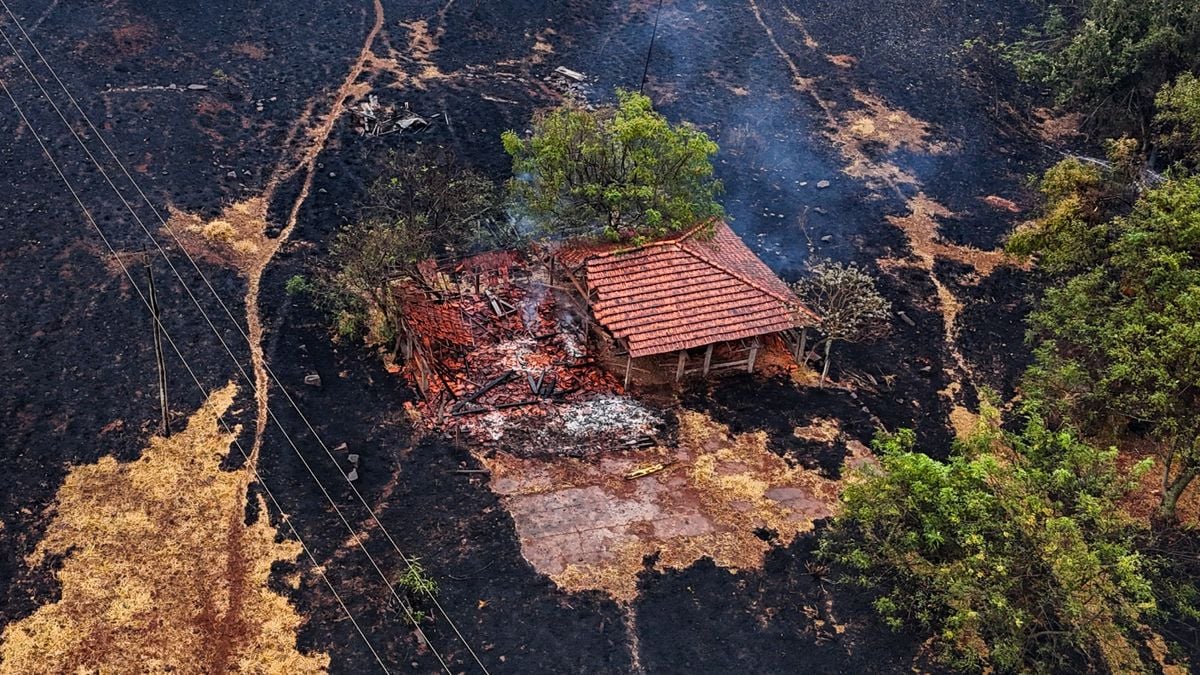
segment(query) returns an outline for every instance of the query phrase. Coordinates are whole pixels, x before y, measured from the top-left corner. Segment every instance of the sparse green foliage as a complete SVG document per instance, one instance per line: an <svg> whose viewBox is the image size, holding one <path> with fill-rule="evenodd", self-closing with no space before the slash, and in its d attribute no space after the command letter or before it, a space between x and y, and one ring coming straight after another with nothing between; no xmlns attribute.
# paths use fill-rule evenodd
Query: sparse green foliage
<svg viewBox="0 0 1200 675"><path fill-rule="evenodd" d="M843 495L844 509L821 542L820 555L839 564L853 583L879 591L874 607L892 628L919 627L932 632L943 656L955 666L1006 672L1047 672L1087 661L1120 672L1137 672L1142 666L1132 630L1155 606L1144 572L1145 560L1133 549L1130 524L1117 505L1146 464L1125 475L1117 470L1115 449L1100 450L1084 444L1068 431L1053 431L1034 415L1021 433L1002 433L996 409L984 406L982 425L943 463L915 450L912 431L881 435L874 444L881 464L865 466L852 478Z"/></svg>
<svg viewBox="0 0 1200 675"><path fill-rule="evenodd" d="M824 339L824 363L820 381L822 387L830 369L830 355L833 344L838 341L859 342L874 340L887 334L890 329L891 305L877 290L874 278L853 264L848 265L827 261L822 261L810 266L809 274L794 285L795 292L820 318L819 329Z"/></svg>
<svg viewBox="0 0 1200 675"><path fill-rule="evenodd" d="M1158 130L1157 145L1170 159L1184 162L1190 167L1197 167L1200 163L1200 79L1191 73L1185 73L1173 82L1164 86L1157 95L1155 125Z"/></svg>
<svg viewBox="0 0 1200 675"><path fill-rule="evenodd" d="M403 308L392 284L403 277L422 284L418 266L433 257L460 255L486 236L495 213L496 194L492 183L478 174L455 167L452 158L419 151L410 153L391 152L383 161L383 173L369 188L360 219L341 228L332 243L327 264L316 285L317 297L334 319L336 332L347 337L366 334L369 339L383 344L392 343L394 353L399 350Z"/></svg>
<svg viewBox="0 0 1200 675"><path fill-rule="evenodd" d="M285 283L285 292L289 295L302 295L309 292L312 288L310 281L303 275L297 274L289 278Z"/></svg>
<svg viewBox="0 0 1200 675"><path fill-rule="evenodd" d="M413 558L408 560L408 565L395 582L404 592L404 602L408 608L406 618L412 625L417 626L427 618L428 614L424 607L432 603L432 599L438 592L438 584L426 571L418 559Z"/></svg>
<svg viewBox="0 0 1200 675"><path fill-rule="evenodd" d="M1175 178L1145 193L1126 214L1111 208L1088 206L1094 180L1075 181L1078 191L1051 195L1048 213L1015 241L1019 252L1036 254L1058 278L1030 316L1031 338L1035 346L1035 363L1027 375L1027 392L1052 412L1093 432L1135 422L1147 429L1161 444L1163 476L1162 517L1173 519L1178 498L1200 473L1200 328L1200 178Z"/></svg>
<svg viewBox="0 0 1200 675"><path fill-rule="evenodd" d="M645 95L617 90L618 106L590 110L572 100L534 119L532 136L523 139L510 130L502 138L505 150L513 157L513 175L509 188L519 208L546 223L546 229L555 234L628 240L659 237L724 213L715 198L722 186L714 177L711 159L718 147L706 134L686 124L673 125L654 109Z"/></svg>

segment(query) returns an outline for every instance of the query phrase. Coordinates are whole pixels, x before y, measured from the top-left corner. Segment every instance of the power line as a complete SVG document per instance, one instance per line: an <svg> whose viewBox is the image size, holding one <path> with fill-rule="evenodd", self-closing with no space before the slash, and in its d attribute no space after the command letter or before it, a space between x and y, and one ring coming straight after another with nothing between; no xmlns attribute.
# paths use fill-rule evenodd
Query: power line
<svg viewBox="0 0 1200 675"><path fill-rule="evenodd" d="M198 309L213 332L253 391L258 392L257 384L247 373L179 273L161 245L137 215L131 206L113 183L107 173L71 125L19 53L5 32L0 28L0 34L26 71L76 140L144 232L149 237ZM268 406L268 414L285 437L359 547L387 586L421 639L425 642L445 670L449 673L449 667L415 620L410 606L399 594L379 565L366 549L357 532L344 516L291 437ZM335 466L341 471L331 452L326 447L326 452Z"/></svg>
<svg viewBox="0 0 1200 675"><path fill-rule="evenodd" d="M203 396L207 400L210 394L201 383L168 331L160 324L152 303L143 293L130 272L77 193L31 123L4 80L0 78L0 87L12 103L23 123L28 128L48 160L84 214L87 221L92 225L143 303L155 318L155 322ZM218 416L218 421L232 439L253 475L293 534L318 574L323 580L381 668L386 673L390 672L356 620L301 537L288 516L258 472L250 458L225 420Z"/></svg>
<svg viewBox="0 0 1200 675"><path fill-rule="evenodd" d="M663 2L663 0L658 0L651 38L645 60L644 69L639 88L639 93L644 93L644 88L647 81L649 65L657 34Z"/></svg>
<svg viewBox="0 0 1200 675"><path fill-rule="evenodd" d="M5 33L0 29L0 34L26 71L108 184L161 255L253 391L258 392L257 384L247 373L173 263L163 247L146 226L61 111ZM248 344L253 348L249 338L174 231L149 200L63 83L51 65L25 31L6 3L0 0L6 11L77 110L123 172L169 233ZM351 535L355 542L374 567L404 611L418 636L430 649L444 669L449 672L449 668L434 645L415 620L410 606L399 594L373 557L367 551L358 534L345 517L274 413L268 407L267 412L278 429L284 436ZM412 571L417 571L413 561L401 551L390 534L337 461L328 447L264 360L264 369L283 393L363 505L404 563ZM483 671L488 671L430 589L423 589Z"/></svg>
<svg viewBox="0 0 1200 675"><path fill-rule="evenodd" d="M250 348L255 348L249 337L178 236L154 205L107 142L22 25L5 0L0 0L0 4L55 80L73 106L161 224L167 231ZM167 262L169 267L253 390L257 393L257 383L249 378L200 303L186 283L155 236L151 233L70 124L6 35L3 37L22 65L121 201ZM335 458L329 448L270 367L264 354L261 362L269 380L265 385L268 390L272 379L276 385L346 481L351 490L409 570L414 573L418 571L410 558L399 547L392 536ZM430 589L423 588L426 595L485 674L489 672L475 651ZM268 406L268 413L288 441L356 540L356 535L293 442ZM385 581L406 611L410 611L385 576ZM429 643L422 630L414 623L417 633ZM379 570L372 558L371 563Z"/></svg>

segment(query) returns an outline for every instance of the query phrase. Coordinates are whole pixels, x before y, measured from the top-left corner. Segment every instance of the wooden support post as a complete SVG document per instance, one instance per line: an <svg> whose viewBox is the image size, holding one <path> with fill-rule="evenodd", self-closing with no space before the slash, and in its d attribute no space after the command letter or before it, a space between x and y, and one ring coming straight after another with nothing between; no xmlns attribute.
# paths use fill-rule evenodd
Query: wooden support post
<svg viewBox="0 0 1200 675"><path fill-rule="evenodd" d="M714 349L714 344L710 343L706 348L705 353L703 367L703 375L707 376L709 372Z"/></svg>
<svg viewBox="0 0 1200 675"><path fill-rule="evenodd" d="M627 355L627 361L625 373L624 378L624 388L628 389L630 382L632 366L632 357L631 353Z"/></svg>
<svg viewBox="0 0 1200 675"><path fill-rule="evenodd" d="M806 351L807 347L808 329L806 325L802 330L796 361L801 365L807 365L807 355Z"/></svg>
<svg viewBox="0 0 1200 675"><path fill-rule="evenodd" d="M749 351L749 355L747 363L747 372L753 372L756 358L759 348L759 344L756 339L752 344Z"/></svg>
<svg viewBox="0 0 1200 675"><path fill-rule="evenodd" d="M679 352L678 363L676 377L676 381L682 380L687 360L687 351L682 349Z"/></svg>
<svg viewBox="0 0 1200 675"><path fill-rule="evenodd" d="M146 270L148 278L148 287L149 301L152 318L153 341L157 371L157 382L159 393L162 429L164 437L170 437L171 433L170 425L166 370L162 338L162 331L159 308L152 270L151 258L146 259Z"/></svg>

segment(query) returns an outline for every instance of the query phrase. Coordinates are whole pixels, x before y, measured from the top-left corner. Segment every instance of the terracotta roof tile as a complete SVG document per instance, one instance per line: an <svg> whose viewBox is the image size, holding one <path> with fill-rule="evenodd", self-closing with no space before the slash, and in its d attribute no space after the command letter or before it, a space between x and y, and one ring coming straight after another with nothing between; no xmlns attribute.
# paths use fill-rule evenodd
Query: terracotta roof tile
<svg viewBox="0 0 1200 675"><path fill-rule="evenodd" d="M438 340L465 347L474 346L474 338L464 318L460 307L456 304L439 303L418 292L405 290L401 295L403 299L405 320L424 341Z"/></svg>
<svg viewBox="0 0 1200 675"><path fill-rule="evenodd" d="M801 304L785 283L748 249L725 223L715 223L711 237L701 236L709 229L702 225L674 237L633 248L612 244L561 248L556 255L568 266L586 265L588 287L597 294L591 308L596 319L617 337L627 341L634 358L777 332L815 321L815 315Z"/></svg>

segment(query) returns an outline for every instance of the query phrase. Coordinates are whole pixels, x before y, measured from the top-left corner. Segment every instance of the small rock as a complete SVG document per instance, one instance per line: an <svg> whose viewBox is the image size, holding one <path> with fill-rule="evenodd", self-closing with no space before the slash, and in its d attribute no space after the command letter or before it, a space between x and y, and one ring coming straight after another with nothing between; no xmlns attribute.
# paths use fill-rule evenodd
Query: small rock
<svg viewBox="0 0 1200 675"><path fill-rule="evenodd" d="M231 178L237 178L238 174L235 170L231 170L226 173L226 177Z"/></svg>
<svg viewBox="0 0 1200 675"><path fill-rule="evenodd" d="M203 91L208 89L208 86L203 84L189 84L187 87L188 90L197 91Z"/></svg>
<svg viewBox="0 0 1200 675"><path fill-rule="evenodd" d="M357 465L359 461L359 454L355 453L350 453L348 457L349 462L355 465Z"/></svg>
<svg viewBox="0 0 1200 675"><path fill-rule="evenodd" d="M319 374L315 373L311 373L304 376L304 384L315 387L321 387L321 378Z"/></svg>
<svg viewBox="0 0 1200 675"><path fill-rule="evenodd" d="M805 187L808 185L808 181L802 181L798 183L800 187Z"/></svg>
<svg viewBox="0 0 1200 675"><path fill-rule="evenodd" d="M346 477L349 482L355 482L358 478L358 473L356 468L353 468L347 475Z"/></svg>
<svg viewBox="0 0 1200 675"><path fill-rule="evenodd" d="M814 210L817 213L823 215L827 214L828 212L827 210L821 207L815 207Z"/></svg>
<svg viewBox="0 0 1200 675"><path fill-rule="evenodd" d="M830 242L834 239L832 235L824 235L819 239L823 242Z"/></svg>
<svg viewBox="0 0 1200 675"><path fill-rule="evenodd" d="M831 186L830 181L826 180L821 180L815 185L819 189L825 189Z"/></svg>

